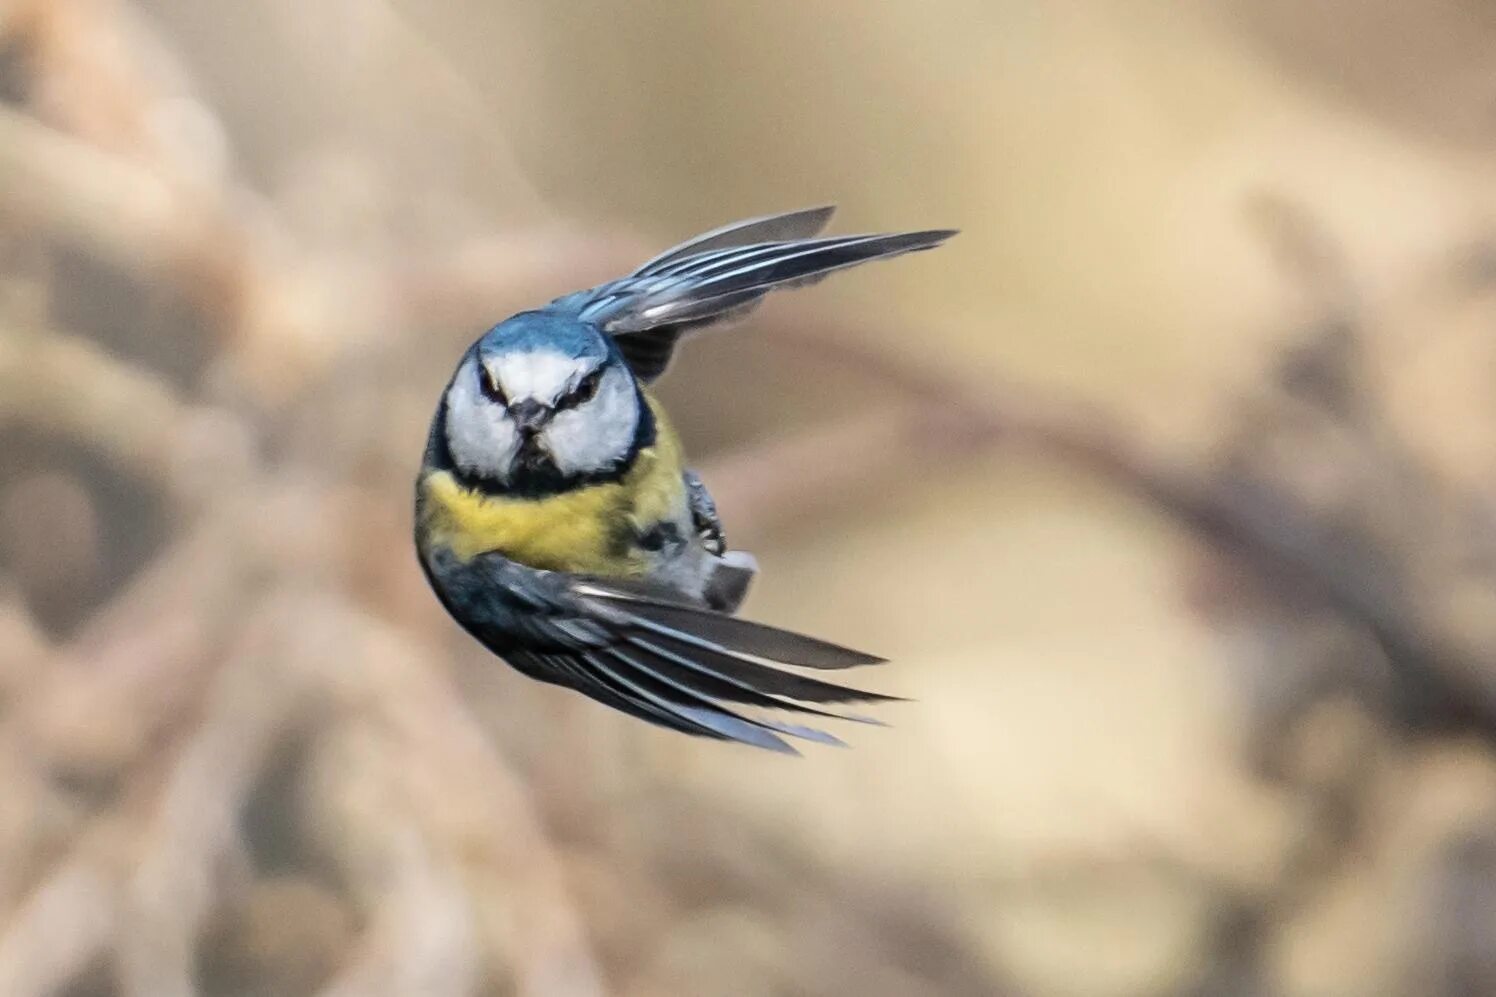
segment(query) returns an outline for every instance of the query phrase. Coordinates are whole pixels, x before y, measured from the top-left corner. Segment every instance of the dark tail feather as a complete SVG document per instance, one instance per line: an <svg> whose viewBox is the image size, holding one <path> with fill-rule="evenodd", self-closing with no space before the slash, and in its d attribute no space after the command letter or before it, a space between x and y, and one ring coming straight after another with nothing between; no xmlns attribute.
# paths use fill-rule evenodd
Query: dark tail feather
<svg viewBox="0 0 1496 997"><path fill-rule="evenodd" d="M630 654L651 671L713 698L764 708L783 710L834 719L881 725L880 721L854 714L845 714L807 705L806 702L829 702L824 699L813 699L803 696L801 702L793 701L791 693L771 691L776 678L799 678L762 666L758 667L758 674L746 675L740 670L743 666L730 657L711 655L716 660L704 660L707 656L692 649L673 650L660 642L636 638L629 642ZM816 682L844 696L854 691ZM853 701L840 698L831 702Z"/></svg>
<svg viewBox="0 0 1496 997"><path fill-rule="evenodd" d="M607 600L608 604L668 632L672 635L706 647L732 651L791 665L830 670L884 663L886 659L814 638L699 607L621 588L586 585L579 592L586 596Z"/></svg>
<svg viewBox="0 0 1496 997"><path fill-rule="evenodd" d="M682 699L712 717L725 718L734 732L741 732L740 724L834 746L845 746L844 742L830 734L816 729L754 715L750 716L737 713L686 683L662 673L634 655L615 648L608 652L614 661L628 666L631 670L631 676L637 680L652 680L668 690L667 696L673 704L679 706ZM764 736L755 732L754 737Z"/></svg>
<svg viewBox="0 0 1496 997"><path fill-rule="evenodd" d="M576 690L604 705L638 719L686 734L724 740L727 736L684 717L667 711L608 680L605 675L598 675L580 659L565 655L548 655L516 652L510 654L507 660L524 673Z"/></svg>
<svg viewBox="0 0 1496 997"><path fill-rule="evenodd" d="M677 730L746 743L781 752L794 751L779 735L838 745L843 742L823 731L758 714L760 709L877 724L878 720L826 710L824 704L889 701L897 698L830 683L774 665L801 665L828 669L875 663L882 659L802 635L745 621L658 593L644 584L598 579L576 580L571 590L591 617L604 625L610 639L572 652L540 656L555 678L607 704Z"/></svg>
<svg viewBox="0 0 1496 997"><path fill-rule="evenodd" d="M745 684L760 693L817 704L870 703L899 701L899 698L827 682L766 664L728 648L649 624L643 628L651 632L639 636L636 641L647 638L647 642L673 654L691 659L695 664L727 679Z"/></svg>
<svg viewBox="0 0 1496 997"><path fill-rule="evenodd" d="M753 745L782 753L797 754L794 748L760 724L755 724L704 699L699 700L704 706L679 702L681 696L668 697L662 693L661 687L669 688L668 684L649 676L616 650L606 650L586 654L584 659L602 676L627 690L644 702L682 721L705 729L719 737Z"/></svg>

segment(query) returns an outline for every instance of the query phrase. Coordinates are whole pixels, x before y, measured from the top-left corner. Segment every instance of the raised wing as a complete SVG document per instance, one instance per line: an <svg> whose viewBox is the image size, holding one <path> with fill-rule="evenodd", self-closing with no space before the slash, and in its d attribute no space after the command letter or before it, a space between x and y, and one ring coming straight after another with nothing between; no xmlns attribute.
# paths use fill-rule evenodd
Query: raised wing
<svg viewBox="0 0 1496 997"><path fill-rule="evenodd" d="M769 291L811 284L840 269L938 246L956 233L948 230L811 238L830 218L830 208L817 208L738 223L700 236L651 260L632 275L559 300L551 306L566 308L612 335L638 378L646 382L657 378L667 366L677 341L685 334L742 314L756 305Z"/></svg>
<svg viewBox="0 0 1496 997"><path fill-rule="evenodd" d="M656 273L670 264L687 257L725 248L808 238L819 234L829 222L836 209L833 204L739 221L702 234L667 250L638 267L631 276L642 277Z"/></svg>

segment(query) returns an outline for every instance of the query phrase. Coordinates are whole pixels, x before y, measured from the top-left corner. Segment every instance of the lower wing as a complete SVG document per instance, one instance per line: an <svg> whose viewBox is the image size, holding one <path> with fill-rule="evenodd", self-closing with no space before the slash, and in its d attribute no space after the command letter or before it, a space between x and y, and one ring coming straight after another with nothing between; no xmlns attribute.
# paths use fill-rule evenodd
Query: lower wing
<svg viewBox="0 0 1496 997"><path fill-rule="evenodd" d="M825 709L826 704L890 701L898 698L834 684L778 666L837 669L880 663L883 659L817 639L740 619L659 593L645 585L538 571L489 553L467 562L434 563L431 569L452 602L461 603L463 623L488 646L526 674L569 687L629 714L684 733L795 753L783 735L829 744L843 743L825 731L761 715L760 710L878 723L870 718Z"/></svg>

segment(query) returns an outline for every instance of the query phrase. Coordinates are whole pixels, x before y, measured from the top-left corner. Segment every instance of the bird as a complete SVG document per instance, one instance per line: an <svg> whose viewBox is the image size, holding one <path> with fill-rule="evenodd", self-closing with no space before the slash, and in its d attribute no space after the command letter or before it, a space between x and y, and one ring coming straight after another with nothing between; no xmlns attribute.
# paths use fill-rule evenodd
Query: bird
<svg viewBox="0 0 1496 997"><path fill-rule="evenodd" d="M788 669L833 670L883 663L884 658L735 616L758 569L752 554L729 549L717 509L702 479L687 466L680 438L650 386L665 372L681 339L744 315L773 290L804 286L845 268L938 246L957 233L950 229L823 237L833 205L743 220L699 235L650 259L630 274L513 315L488 329L462 355L436 406L416 484L414 531L418 560L436 596L454 620L484 647L525 676L570 689L640 720L687 734L797 755L787 737L840 746L840 738L785 717L878 721L834 706L896 700Z"/></svg>

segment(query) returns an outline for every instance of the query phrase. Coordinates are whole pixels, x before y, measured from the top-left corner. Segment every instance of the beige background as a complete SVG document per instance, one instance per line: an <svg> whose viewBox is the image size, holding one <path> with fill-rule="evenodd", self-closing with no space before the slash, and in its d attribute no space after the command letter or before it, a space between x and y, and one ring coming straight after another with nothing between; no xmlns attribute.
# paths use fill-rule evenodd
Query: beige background
<svg viewBox="0 0 1496 997"><path fill-rule="evenodd" d="M0 596L0 973L0 993L1035 994L1468 994L1496 992L1496 739L1481 724L1413 731L1365 621L1209 545L1169 502L1135 492L1140 468L1168 467L1213 496L1241 460L1324 522L1350 522L1392 565L1429 631L1485 651L1490 497L1496 21L1479 2L750 3L0 0ZM772 300L751 323L686 348L662 388L738 542L764 565L748 613L886 654L894 661L864 681L916 700L880 711L892 728L839 730L854 747L791 760L658 732L509 672L458 633L425 590L408 547L408 492L437 392L467 341L510 312L607 277L692 233L735 218L838 201L837 230L959 226L949 245ZM1369 421L1325 419L1278 384L1282 359L1338 319L1363 351Z"/></svg>

